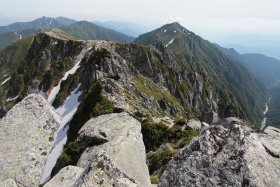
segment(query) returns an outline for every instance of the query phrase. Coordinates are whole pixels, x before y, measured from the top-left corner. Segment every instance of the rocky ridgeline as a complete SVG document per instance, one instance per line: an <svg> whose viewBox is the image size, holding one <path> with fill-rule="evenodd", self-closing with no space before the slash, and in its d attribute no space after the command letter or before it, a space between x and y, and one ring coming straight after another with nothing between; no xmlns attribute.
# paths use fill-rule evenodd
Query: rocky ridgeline
<svg viewBox="0 0 280 187"><path fill-rule="evenodd" d="M57 36L41 33L35 37L29 50L23 61L17 66L21 73L17 78L22 80L23 84L16 86L11 86L14 84L7 84L7 98L19 95L18 100L10 101L5 105L11 105L23 99L27 94L43 92L47 95L52 88L56 86L66 72L72 67L76 57L86 45L90 49L82 60L78 71L62 83L62 88L53 104L55 108L60 106L70 93L81 83L81 90L86 94L91 87L98 81L101 81L103 85L103 94L114 103L115 106L121 110L139 114L139 115L158 114L171 117L175 117L187 113L184 109L188 108L188 112L192 117L207 112L215 112L223 117L229 115L229 111L236 110L227 105L231 103L223 103L224 108L219 108L219 102L221 102L221 96L209 82L205 73L196 71L192 69L190 64L183 63L176 55L168 52L163 45L151 46L141 46L134 44L129 44L107 41L81 41L63 40ZM16 79L11 78L11 83Z"/></svg>

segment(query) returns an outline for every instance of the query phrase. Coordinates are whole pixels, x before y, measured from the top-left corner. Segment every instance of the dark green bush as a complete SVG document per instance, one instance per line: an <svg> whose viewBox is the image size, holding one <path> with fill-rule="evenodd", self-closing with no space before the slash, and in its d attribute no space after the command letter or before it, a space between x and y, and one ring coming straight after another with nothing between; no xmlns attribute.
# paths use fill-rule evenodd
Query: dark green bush
<svg viewBox="0 0 280 187"><path fill-rule="evenodd" d="M194 137L198 135L199 131L190 129L188 128L182 129L182 127L178 125L174 125L170 128L169 128L164 124L160 123L156 123L150 118L146 118L142 123L142 128L143 140L146 148L146 152L153 151L159 148L159 146L165 143L171 143L176 144L181 140L185 138L187 138L187 140L191 140Z"/></svg>

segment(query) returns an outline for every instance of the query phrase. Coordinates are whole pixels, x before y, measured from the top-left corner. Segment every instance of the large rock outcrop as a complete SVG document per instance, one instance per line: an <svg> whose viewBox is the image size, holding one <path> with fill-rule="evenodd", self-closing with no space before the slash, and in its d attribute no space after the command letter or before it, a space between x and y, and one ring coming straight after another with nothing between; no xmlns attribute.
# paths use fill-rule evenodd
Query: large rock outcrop
<svg viewBox="0 0 280 187"><path fill-rule="evenodd" d="M130 116L126 113L115 114L103 115L92 119L87 122L82 128L79 132L79 136L77 141L82 144L88 148L83 152L77 165L79 167L86 168L86 166L96 158L96 155L101 151L106 152L106 157L110 158L111 162L115 164L117 168L129 178L135 180L138 185L143 186L150 186L149 174L147 166L145 160L146 157L144 144L142 139L141 128L141 124L137 120Z"/></svg>
<svg viewBox="0 0 280 187"><path fill-rule="evenodd" d="M89 162L85 168L74 166L68 166L60 170L58 174L50 181L43 187L65 187L63 186L72 187L77 187L100 186L106 186L129 187L134 187L138 186L135 180L130 178L117 167L111 160L105 152L101 151L95 155L94 154L93 160Z"/></svg>
<svg viewBox="0 0 280 187"><path fill-rule="evenodd" d="M161 177L159 187L172 186L236 186L273 187L280 186L280 164L279 151L280 131L272 130L273 134L269 132L272 129L267 128L268 134L262 134L256 133L240 124L232 123L227 123L224 121L223 125L216 125L203 129L199 136L193 139L190 144L183 149L170 163L167 169Z"/></svg>
<svg viewBox="0 0 280 187"><path fill-rule="evenodd" d="M59 116L55 111L41 95L31 94L11 109L4 118L0 120L0 181L3 181L9 179L14 179L19 184L31 187L39 185L48 155L51 150L54 143L54 135L60 124L61 120Z"/></svg>

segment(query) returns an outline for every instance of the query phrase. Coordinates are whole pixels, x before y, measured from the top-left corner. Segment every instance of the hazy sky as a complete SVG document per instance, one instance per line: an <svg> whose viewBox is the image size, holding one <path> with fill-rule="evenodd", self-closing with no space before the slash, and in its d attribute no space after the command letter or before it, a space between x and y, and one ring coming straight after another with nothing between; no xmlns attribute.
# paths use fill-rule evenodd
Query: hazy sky
<svg viewBox="0 0 280 187"><path fill-rule="evenodd" d="M47 16L51 17L62 16L73 18L79 20L113 20L134 22L143 24L159 26L168 22L177 21L187 28L213 41L219 41L225 38L233 37L238 34L247 35L252 35L264 37L268 40L268 38L275 38L275 36L280 36L280 6L280 0L140 0L63 0L0 0L0 25L4 25L11 22L18 21L25 21L34 19L43 16Z"/></svg>

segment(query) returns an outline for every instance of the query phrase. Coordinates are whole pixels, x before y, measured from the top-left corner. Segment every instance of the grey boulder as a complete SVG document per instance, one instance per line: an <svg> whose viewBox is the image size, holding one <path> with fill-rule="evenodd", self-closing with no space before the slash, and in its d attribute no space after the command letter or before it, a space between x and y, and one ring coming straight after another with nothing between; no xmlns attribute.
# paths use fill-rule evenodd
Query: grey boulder
<svg viewBox="0 0 280 187"><path fill-rule="evenodd" d="M31 187L39 185L48 155L52 148L54 143L53 140L54 134L61 123L61 119L54 109L41 95L31 94L24 99L10 110L0 121L0 180L14 179L19 184Z"/></svg>

